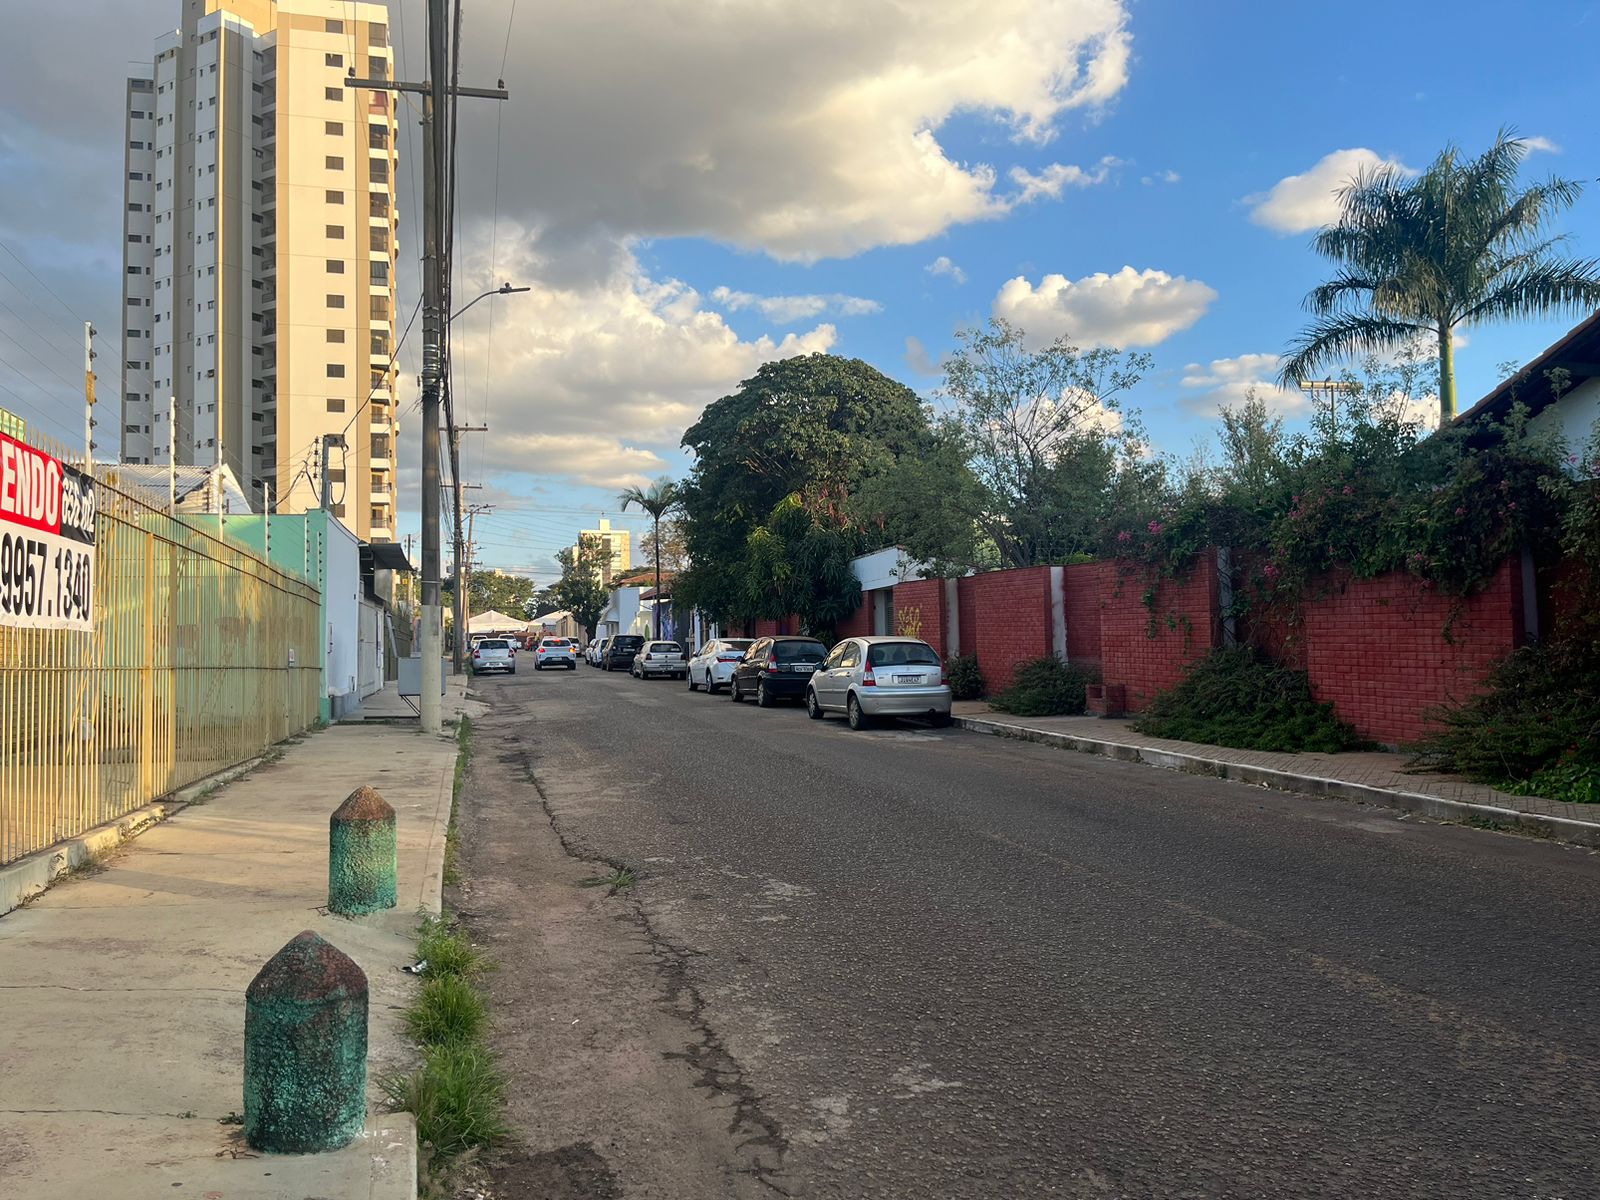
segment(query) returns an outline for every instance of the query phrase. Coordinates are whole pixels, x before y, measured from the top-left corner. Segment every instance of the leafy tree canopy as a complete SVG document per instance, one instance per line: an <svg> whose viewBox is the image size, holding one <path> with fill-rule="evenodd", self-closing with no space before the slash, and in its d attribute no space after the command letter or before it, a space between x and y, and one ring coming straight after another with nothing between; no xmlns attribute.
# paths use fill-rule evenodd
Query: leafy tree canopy
<svg viewBox="0 0 1600 1200"><path fill-rule="evenodd" d="M550 590L550 597L558 608L569 611L588 639L593 639L598 621L610 603L609 591L601 581L600 565L605 556L599 538L581 536L577 545L561 551L558 556L562 569L561 577Z"/></svg>
<svg viewBox="0 0 1600 1200"><path fill-rule="evenodd" d="M892 540L878 514L868 514L851 499L877 477L930 452L934 442L926 411L914 392L860 360L815 353L765 364L734 393L711 404L682 439L697 461L681 497L683 539L691 564L675 585L676 598L722 620L741 621L793 611L827 629L859 603L859 590L848 570L849 557ZM801 566L816 589L804 594L796 590Z"/></svg>

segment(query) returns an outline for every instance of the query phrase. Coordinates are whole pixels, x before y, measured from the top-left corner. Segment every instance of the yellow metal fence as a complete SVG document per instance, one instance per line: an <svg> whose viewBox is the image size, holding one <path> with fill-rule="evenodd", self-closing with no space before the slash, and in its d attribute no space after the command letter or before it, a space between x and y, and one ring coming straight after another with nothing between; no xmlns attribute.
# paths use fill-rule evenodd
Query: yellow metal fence
<svg viewBox="0 0 1600 1200"><path fill-rule="evenodd" d="M181 786L252 757L274 743L309 727L317 718L320 688L320 595L315 586L228 540L100 479L97 491L93 632L0 626L0 865L117 818ZM36 438L36 447L72 461Z"/></svg>

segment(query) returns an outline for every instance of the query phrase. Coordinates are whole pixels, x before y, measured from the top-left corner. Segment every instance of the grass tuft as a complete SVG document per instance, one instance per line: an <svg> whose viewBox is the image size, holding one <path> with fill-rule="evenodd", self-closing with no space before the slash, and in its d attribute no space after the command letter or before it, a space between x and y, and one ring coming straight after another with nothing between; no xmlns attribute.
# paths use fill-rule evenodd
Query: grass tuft
<svg viewBox="0 0 1600 1200"><path fill-rule="evenodd" d="M407 1009L405 1015L407 1027L413 1038L422 1046L457 1046L474 1042L481 1038L487 1023L487 1005L470 981L457 976L444 975L425 979L417 997Z"/></svg>
<svg viewBox="0 0 1600 1200"><path fill-rule="evenodd" d="M506 1138L508 1130L502 1116L505 1080L495 1065L492 1054L480 1045L435 1046L426 1051L423 1067L410 1073L389 1075L380 1080L380 1086L393 1109L412 1112L417 1122L419 1141L429 1148L431 1159L451 1158L473 1148L490 1146Z"/></svg>
<svg viewBox="0 0 1600 1200"><path fill-rule="evenodd" d="M579 886L587 888L606 887L608 896L614 896L631 888L636 882L636 877L631 868L621 867L614 870L611 875L590 877L579 881Z"/></svg>
<svg viewBox="0 0 1600 1200"><path fill-rule="evenodd" d="M429 977L456 977L470 981L476 979L492 967L483 953L471 945L464 934L440 918L425 915L419 934L416 950L416 958L427 963L425 974Z"/></svg>

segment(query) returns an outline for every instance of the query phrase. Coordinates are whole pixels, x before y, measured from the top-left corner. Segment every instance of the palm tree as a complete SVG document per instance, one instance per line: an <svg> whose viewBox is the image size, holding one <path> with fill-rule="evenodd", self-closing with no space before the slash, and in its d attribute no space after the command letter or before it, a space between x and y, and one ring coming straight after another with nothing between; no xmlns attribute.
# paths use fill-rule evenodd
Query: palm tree
<svg viewBox="0 0 1600 1200"><path fill-rule="evenodd" d="M1456 412L1452 333L1459 326L1600 305L1600 263L1555 255L1567 235L1544 236L1552 217L1575 204L1583 184L1555 177L1519 191L1516 179L1530 143L1503 129L1484 155L1465 161L1454 146L1446 147L1427 170L1413 180L1392 164L1364 171L1339 192L1341 218L1317 234L1313 248L1342 266L1335 277L1308 294L1305 307L1317 317L1292 343L1281 365L1280 382L1287 386L1305 380L1333 360L1391 350L1427 337L1438 345L1440 424L1448 424Z"/></svg>
<svg viewBox="0 0 1600 1200"><path fill-rule="evenodd" d="M654 637L659 640L661 636L660 619L661 568L660 545L660 525L662 517L681 502L680 487L667 476L662 476L646 487L631 486L619 494L618 498L623 511L636 504L653 518L656 601L653 610Z"/></svg>

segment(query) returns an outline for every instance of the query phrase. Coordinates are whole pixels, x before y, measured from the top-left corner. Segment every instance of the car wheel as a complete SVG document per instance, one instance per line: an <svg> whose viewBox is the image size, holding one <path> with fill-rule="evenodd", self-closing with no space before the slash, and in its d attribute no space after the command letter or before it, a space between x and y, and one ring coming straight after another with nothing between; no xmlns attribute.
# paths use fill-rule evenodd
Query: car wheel
<svg viewBox="0 0 1600 1200"><path fill-rule="evenodd" d="M770 694L765 681L761 679L758 683L756 695L757 705L761 708L768 708L774 705L774 699Z"/></svg>
<svg viewBox="0 0 1600 1200"><path fill-rule="evenodd" d="M855 695L851 693L847 702L847 720L850 730L859 731L866 729L870 723L870 719L862 710L859 701Z"/></svg>
<svg viewBox="0 0 1600 1200"><path fill-rule="evenodd" d="M730 681L730 699L735 703L740 703L744 699L740 689L738 677L736 676Z"/></svg>
<svg viewBox="0 0 1600 1200"><path fill-rule="evenodd" d="M814 720L821 720L825 718L826 714L818 701L814 689L808 688L805 700L807 715Z"/></svg>
<svg viewBox="0 0 1600 1200"><path fill-rule="evenodd" d="M516 674L516 670L514 667L509 670L508 674L514 675Z"/></svg>

